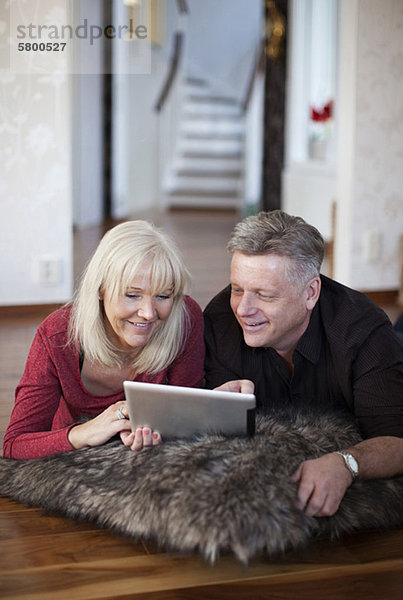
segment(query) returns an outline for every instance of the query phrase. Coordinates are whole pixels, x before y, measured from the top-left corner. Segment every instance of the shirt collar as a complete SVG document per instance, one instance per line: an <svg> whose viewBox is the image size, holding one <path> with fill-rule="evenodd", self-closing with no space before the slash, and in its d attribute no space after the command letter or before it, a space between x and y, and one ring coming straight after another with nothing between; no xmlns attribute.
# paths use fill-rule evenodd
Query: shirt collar
<svg viewBox="0 0 403 600"><path fill-rule="evenodd" d="M322 339L320 324L319 305L319 301L315 306L312 312L309 324L306 330L299 341L296 350L296 351L311 362L318 363L321 351Z"/></svg>

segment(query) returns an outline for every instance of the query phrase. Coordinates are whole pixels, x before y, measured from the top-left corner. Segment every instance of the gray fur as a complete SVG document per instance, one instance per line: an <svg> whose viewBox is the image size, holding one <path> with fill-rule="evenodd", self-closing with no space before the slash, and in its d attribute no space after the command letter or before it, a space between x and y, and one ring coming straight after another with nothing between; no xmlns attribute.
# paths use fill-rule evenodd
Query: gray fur
<svg viewBox="0 0 403 600"><path fill-rule="evenodd" d="M252 438L228 438L214 434L187 441L171 440L158 447L132 452L117 441L100 447L70 452L34 460L0 459L0 494L79 520L87 520L135 539L142 537L157 542L161 548L184 552L198 551L212 563L222 552L232 552L244 563L262 551L271 555L305 544L312 537L325 534L332 538L361 529L375 529L396 527L403 524L403 477L387 480L357 481L349 488L337 514L330 518L309 518L296 508L296 485L289 482L289 478L302 460L319 456L333 450L347 447L361 440L354 427L335 417L281 416L259 418L256 435Z"/></svg>

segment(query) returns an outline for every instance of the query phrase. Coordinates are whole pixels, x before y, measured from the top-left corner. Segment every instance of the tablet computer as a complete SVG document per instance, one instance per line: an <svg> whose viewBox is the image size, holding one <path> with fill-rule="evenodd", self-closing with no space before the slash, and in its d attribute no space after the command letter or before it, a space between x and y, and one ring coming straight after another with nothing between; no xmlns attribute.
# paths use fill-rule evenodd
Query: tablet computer
<svg viewBox="0 0 403 600"><path fill-rule="evenodd" d="M213 433L221 433L233 435L253 435L255 431L255 414L256 400L254 394L247 394L177 386L137 382L125 381L124 388L132 430L138 427L147 426L160 433L163 439L174 437L185 438L198 434Z"/></svg>

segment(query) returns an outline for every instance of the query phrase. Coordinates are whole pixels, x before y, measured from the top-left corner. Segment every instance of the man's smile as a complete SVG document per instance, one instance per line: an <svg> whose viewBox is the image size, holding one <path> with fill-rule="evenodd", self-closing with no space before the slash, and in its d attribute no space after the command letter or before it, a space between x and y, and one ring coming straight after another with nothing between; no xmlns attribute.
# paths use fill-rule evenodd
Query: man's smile
<svg viewBox="0 0 403 600"><path fill-rule="evenodd" d="M241 320L241 323L242 327L249 328L255 328L266 325L267 323L267 321L266 320L257 322L251 321L248 322L248 321Z"/></svg>

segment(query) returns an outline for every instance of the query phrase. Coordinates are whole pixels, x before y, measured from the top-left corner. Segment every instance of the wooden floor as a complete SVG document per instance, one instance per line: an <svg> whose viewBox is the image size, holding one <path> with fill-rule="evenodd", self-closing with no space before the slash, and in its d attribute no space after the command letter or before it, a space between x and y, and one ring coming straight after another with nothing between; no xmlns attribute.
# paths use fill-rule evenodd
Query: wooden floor
<svg viewBox="0 0 403 600"><path fill-rule="evenodd" d="M184 557L166 554L143 542L135 545L130 541L98 529L87 523L76 523L53 515L45 517L40 509L30 508L0 497L0 600L93 600L154 599L158 600L237 599L267 599L392 600L403 599L403 531L360 533L337 542L321 541L313 543L304 551L289 553L277 560L260 559L255 561L246 569L230 557L224 557L212 568L196 556ZM152 220L172 233L178 240L194 280L192 294L203 307L212 296L227 283L229 260L224 247L238 215L227 213L180 212L152 215ZM2 439L11 412L14 389L21 375L28 350L37 326L53 307L46 307L40 310L0 310L0 435ZM103 228L94 228L75 234L75 265L76 279L103 232ZM397 313L397 307L386 307L392 319Z"/></svg>
<svg viewBox="0 0 403 600"><path fill-rule="evenodd" d="M79 524L54 516L43 516L41 510L16 504L6 499L0 499L0 599L5 600L119 600L127 599L158 600L240 600L272 599L307 600L401 600L403 596L403 536L401 531L360 533L337 542L319 541L311 544L308 549L289 553L276 560L262 559L254 561L246 568L230 557L223 557L212 567L196 556L177 556L159 552L149 544L142 543L135 545L129 541L95 528L88 523Z"/></svg>

